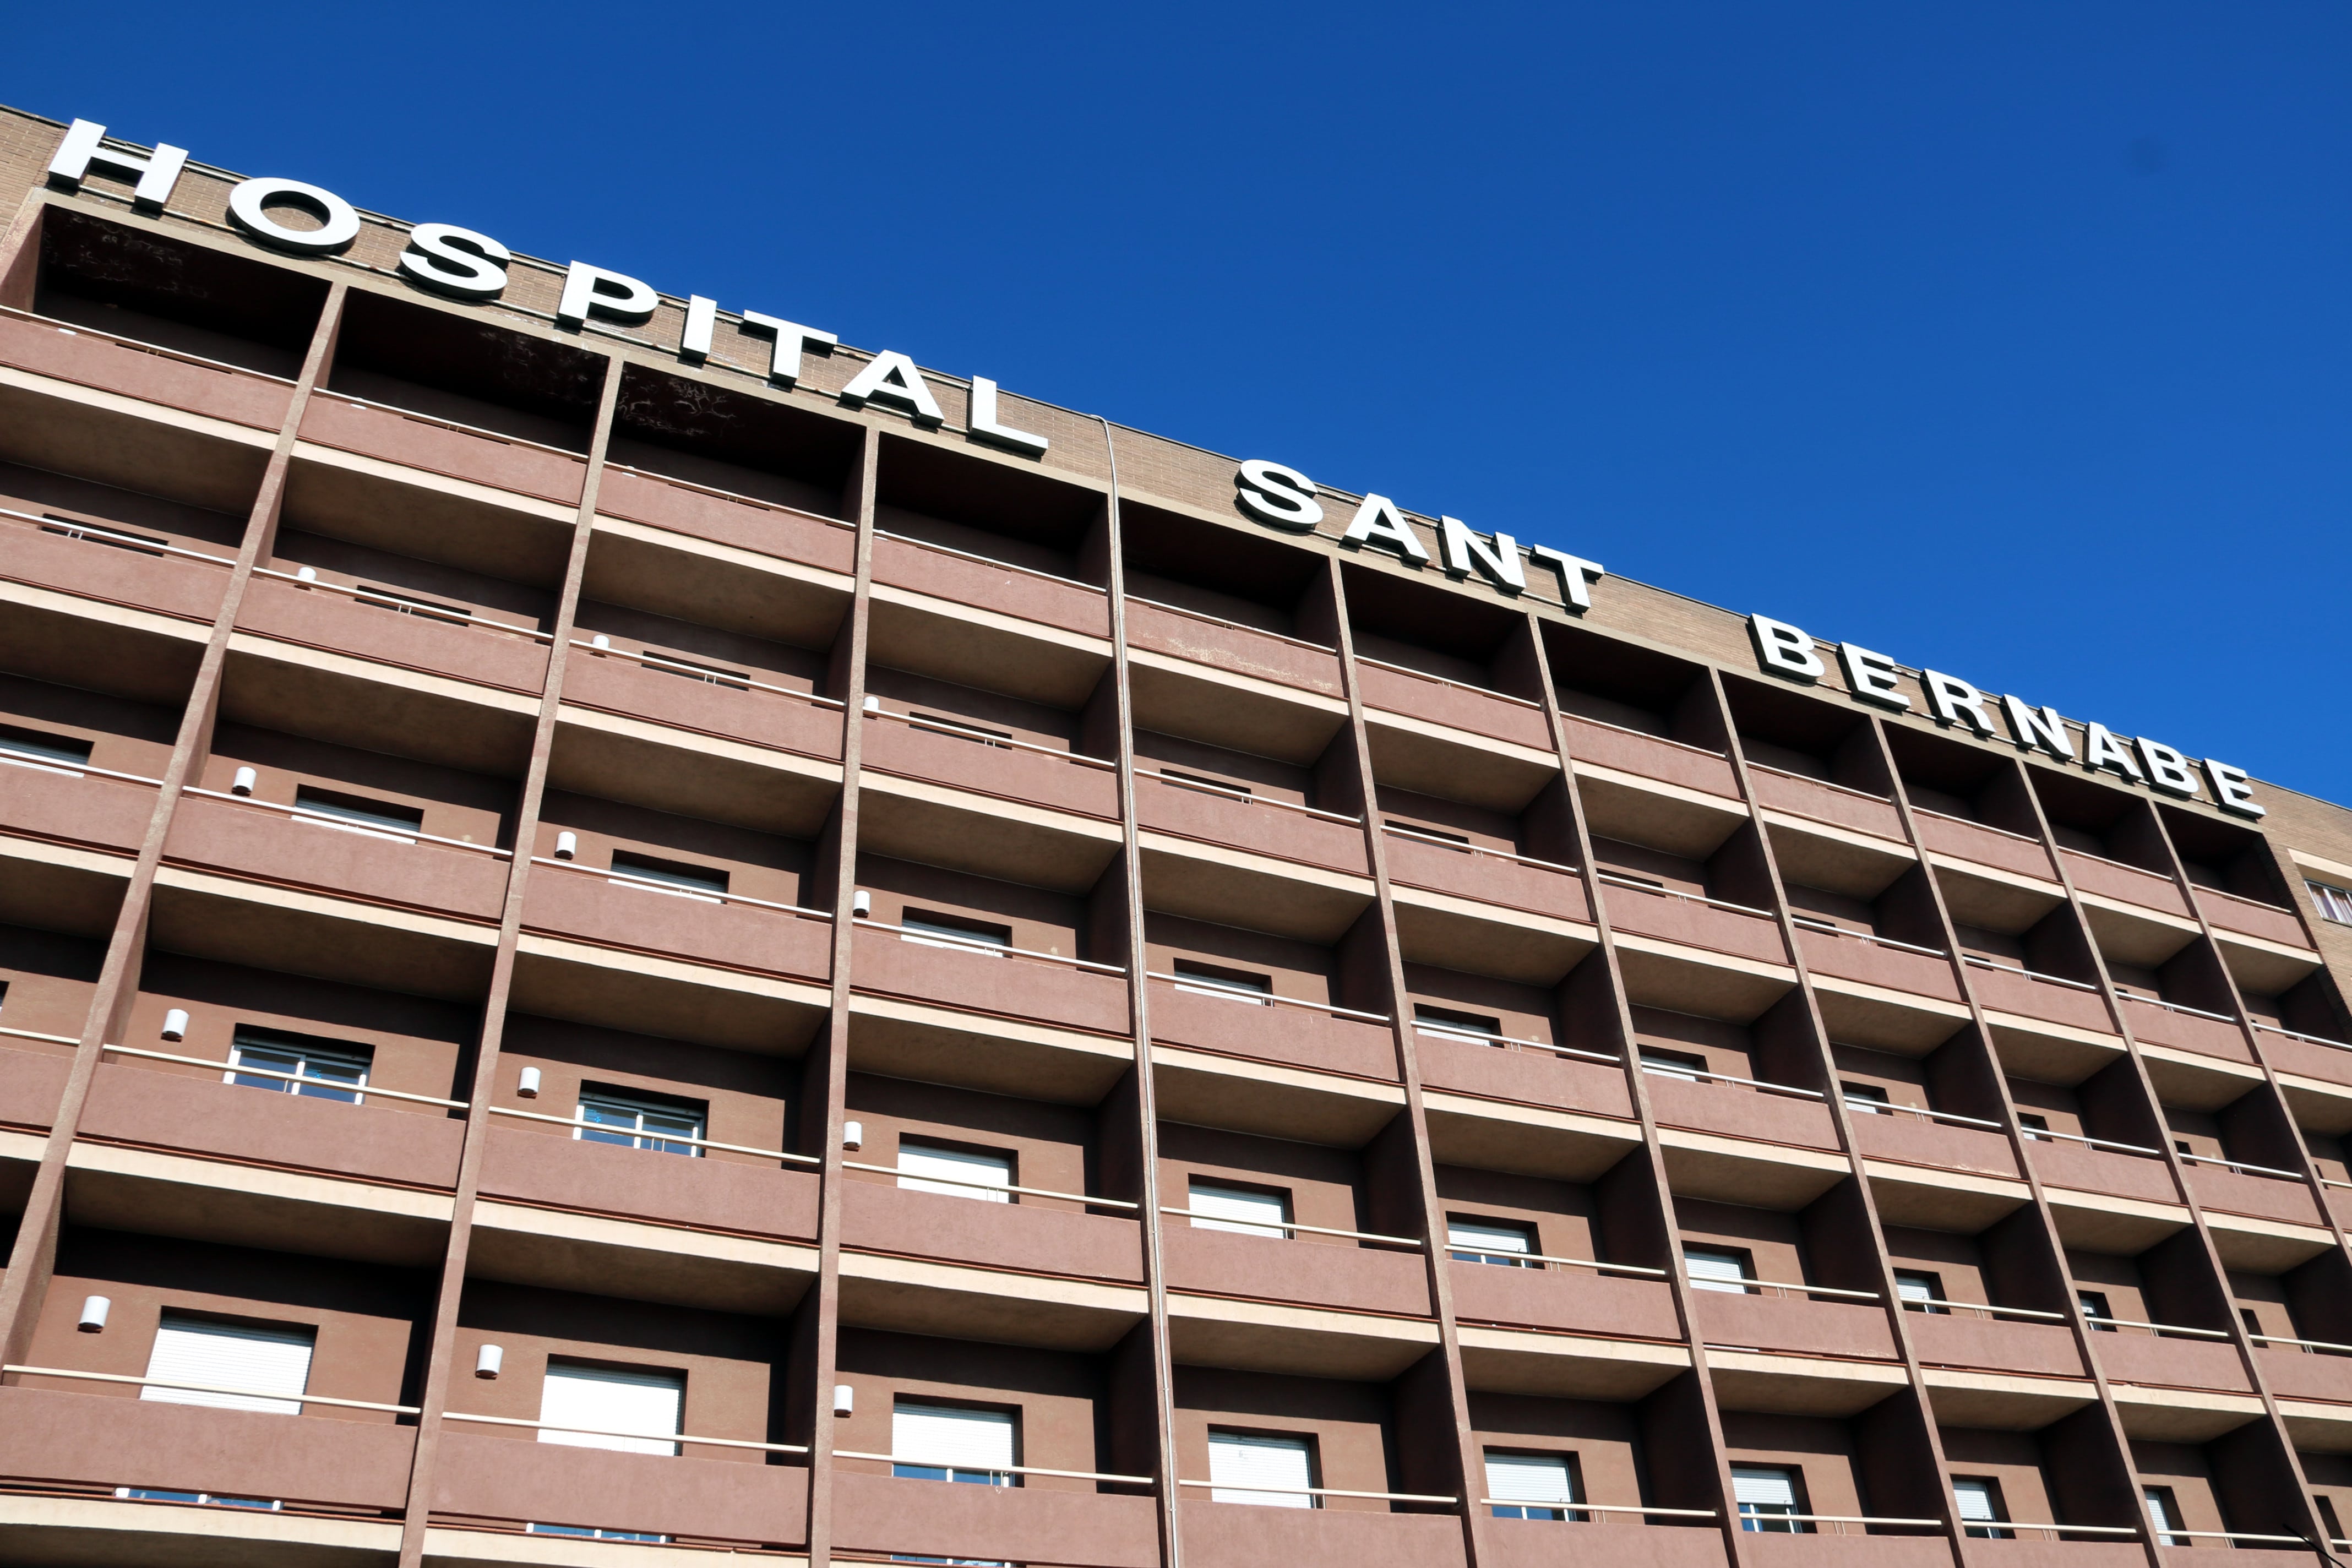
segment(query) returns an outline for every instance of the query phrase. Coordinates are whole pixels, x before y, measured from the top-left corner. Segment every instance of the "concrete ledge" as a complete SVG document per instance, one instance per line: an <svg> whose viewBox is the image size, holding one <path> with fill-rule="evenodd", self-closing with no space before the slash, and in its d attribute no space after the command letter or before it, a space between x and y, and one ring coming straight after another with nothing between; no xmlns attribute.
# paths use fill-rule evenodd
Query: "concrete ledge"
<svg viewBox="0 0 2352 1568"><path fill-rule="evenodd" d="M402 1527L397 1522L321 1517L253 1510L81 1498L0 1495L0 1558L8 1562L171 1568L341 1568L390 1563L398 1552Z"/></svg>

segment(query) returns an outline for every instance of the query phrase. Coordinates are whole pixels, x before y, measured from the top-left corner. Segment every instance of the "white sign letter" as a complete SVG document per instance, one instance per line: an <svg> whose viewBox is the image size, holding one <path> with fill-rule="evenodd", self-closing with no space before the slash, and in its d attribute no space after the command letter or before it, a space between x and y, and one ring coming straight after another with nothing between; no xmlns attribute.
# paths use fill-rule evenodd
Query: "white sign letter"
<svg viewBox="0 0 2352 1568"><path fill-rule="evenodd" d="M1968 682L1939 672L1923 669L1920 681L1927 698L1930 715L1940 724L1962 723L1979 736L1991 736L1993 725L1984 708L1986 696Z"/></svg>
<svg viewBox="0 0 2352 1568"><path fill-rule="evenodd" d="M917 423L929 426L941 425L945 419L917 366L906 354L886 350L861 370L837 395L845 406L859 407L870 401L893 405L909 413Z"/></svg>
<svg viewBox="0 0 2352 1568"><path fill-rule="evenodd" d="M635 325L648 321L660 301L653 289L638 279L574 260L568 268L556 313L559 324L578 329L593 317Z"/></svg>
<svg viewBox="0 0 2352 1568"><path fill-rule="evenodd" d="M1552 568L1559 578L1564 603L1579 611L1590 610L1591 603L1587 584L1608 574L1601 564L1576 557L1546 546L1528 546L1528 555Z"/></svg>
<svg viewBox="0 0 2352 1568"><path fill-rule="evenodd" d="M2203 761L2203 768L2211 784L2217 804L2224 810L2258 820L2266 815L2266 810L2255 801L2249 784L2249 776L2243 770L2212 759Z"/></svg>
<svg viewBox="0 0 2352 1568"><path fill-rule="evenodd" d="M2041 749L2066 763L2076 761L2072 737L2061 714L2053 707L2032 708L2013 695L2004 695L2001 700L2003 715L2018 747L2022 751Z"/></svg>
<svg viewBox="0 0 2352 1568"><path fill-rule="evenodd" d="M1449 576L1461 580L1475 567L1506 595L1515 595L1527 590L1527 583L1516 540L1508 534L1496 532L1490 549L1487 542L1457 519L1441 515L1440 523L1444 568Z"/></svg>
<svg viewBox="0 0 2352 1568"><path fill-rule="evenodd" d="M1759 657L1760 668L1808 683L1818 680L1827 669L1814 650L1812 639L1799 627L1752 613L1748 620L1748 628Z"/></svg>
<svg viewBox="0 0 2352 1568"><path fill-rule="evenodd" d="M968 427L971 437L1031 457L1041 457L1048 448L1048 438L1000 423L998 416L998 384L989 378L972 377Z"/></svg>
<svg viewBox="0 0 2352 1568"><path fill-rule="evenodd" d="M711 351L715 330L717 305L715 300L706 297L689 296L678 352L680 358L694 363L706 362Z"/></svg>
<svg viewBox="0 0 2352 1568"><path fill-rule="evenodd" d="M2147 782L2138 765L2130 753L2104 725L2095 722L2085 724L2084 751L2081 764L2089 772L2112 771L2137 784Z"/></svg>
<svg viewBox="0 0 2352 1568"><path fill-rule="evenodd" d="M1317 488L1306 476L1286 466L1265 459L1253 459L1242 463L1236 480L1236 502L1244 511L1255 520L1274 527L1299 532L1312 532L1325 514L1316 499Z"/></svg>
<svg viewBox="0 0 2352 1568"><path fill-rule="evenodd" d="M488 300L501 293L508 280L506 268L511 258L510 251L495 240L473 231L444 224L416 225L396 265L401 273L428 289L467 300Z"/></svg>
<svg viewBox="0 0 2352 1568"><path fill-rule="evenodd" d="M773 339L767 377L786 389L797 384L803 356L812 345L821 353L828 355L838 342L835 335L749 310L742 313L742 331L747 334L770 336Z"/></svg>
<svg viewBox="0 0 2352 1568"><path fill-rule="evenodd" d="M2141 759L2146 766L2151 786L2160 791L2186 798L2194 798L2200 792L2200 786L2188 757L2175 748L2141 737L2135 742Z"/></svg>
<svg viewBox="0 0 2352 1568"><path fill-rule="evenodd" d="M68 190L78 190L93 164L136 179L132 204L137 211L152 214L163 210L189 156L185 149L159 142L148 155L103 147L104 127L85 120L73 121L47 169L49 182Z"/></svg>
<svg viewBox="0 0 2352 1568"><path fill-rule="evenodd" d="M1427 565L1431 558L1412 527L1407 523L1392 501L1382 496L1367 494L1339 542L1344 547L1360 548L1368 543L1381 543L1416 565Z"/></svg>
<svg viewBox="0 0 2352 1568"><path fill-rule="evenodd" d="M1901 711L1907 711L1911 706L1910 699L1899 689L1900 668L1893 659L1851 643L1840 643L1837 650L1848 688L1855 698Z"/></svg>
<svg viewBox="0 0 2352 1568"><path fill-rule="evenodd" d="M227 203L230 218L257 240L278 248L306 255L330 254L346 248L358 236L361 221L355 210L340 197L319 187L291 179L248 179L232 189ZM269 216L267 206L274 201L309 213L320 222L317 229L300 230L287 227Z"/></svg>

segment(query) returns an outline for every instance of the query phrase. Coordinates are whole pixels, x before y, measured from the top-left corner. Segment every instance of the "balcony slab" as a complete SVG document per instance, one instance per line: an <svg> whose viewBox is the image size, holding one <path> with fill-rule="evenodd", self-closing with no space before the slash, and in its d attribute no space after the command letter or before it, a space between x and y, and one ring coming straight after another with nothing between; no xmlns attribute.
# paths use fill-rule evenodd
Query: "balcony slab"
<svg viewBox="0 0 2352 1568"><path fill-rule="evenodd" d="M825 985L525 931L518 939L511 1003L519 1011L665 1037L688 1038L763 1054L795 1056L804 1049L832 1002Z"/></svg>
<svg viewBox="0 0 2352 1568"><path fill-rule="evenodd" d="M555 1289L770 1317L783 1317L795 1308L815 1277L817 1254L814 1244L785 1242L484 1199L476 1204L467 1269L474 1277Z"/></svg>

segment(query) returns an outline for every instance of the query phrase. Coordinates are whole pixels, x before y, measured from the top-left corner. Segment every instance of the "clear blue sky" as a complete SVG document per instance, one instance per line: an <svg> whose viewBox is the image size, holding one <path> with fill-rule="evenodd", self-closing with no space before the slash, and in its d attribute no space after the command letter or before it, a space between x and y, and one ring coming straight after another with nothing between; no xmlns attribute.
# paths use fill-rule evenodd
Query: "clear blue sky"
<svg viewBox="0 0 2352 1568"><path fill-rule="evenodd" d="M84 116L242 172L310 179L375 210L483 228L520 251L598 263L1091 412L1598 558L1622 574L1940 668L2337 799L2352 798L2347 671L2352 484L2352 7L2309 1L1493 5L163 5L34 6L12 18L0 100L58 118Z"/></svg>

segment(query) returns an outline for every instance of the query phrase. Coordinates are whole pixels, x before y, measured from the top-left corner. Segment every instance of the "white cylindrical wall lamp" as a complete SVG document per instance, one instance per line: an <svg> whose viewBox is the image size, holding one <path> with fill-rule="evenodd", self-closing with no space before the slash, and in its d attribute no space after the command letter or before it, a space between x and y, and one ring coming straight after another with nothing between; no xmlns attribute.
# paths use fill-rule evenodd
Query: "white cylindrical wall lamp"
<svg viewBox="0 0 2352 1568"><path fill-rule="evenodd" d="M836 1417L851 1417L854 1414L854 1388L847 1384L835 1384L833 1391L833 1412Z"/></svg>
<svg viewBox="0 0 2352 1568"><path fill-rule="evenodd" d="M607 650L610 647L610 640L608 636L604 634L595 634L591 640L591 647L599 650Z"/></svg>
<svg viewBox="0 0 2352 1568"><path fill-rule="evenodd" d="M250 796L257 784L257 771L251 766L241 766L235 771L230 794L240 796Z"/></svg>
<svg viewBox="0 0 2352 1568"><path fill-rule="evenodd" d="M521 1068L517 1092L520 1098L537 1099L541 1093L541 1069L534 1065Z"/></svg>
<svg viewBox="0 0 2352 1568"><path fill-rule="evenodd" d="M186 1009L173 1008L167 1011L161 1030L161 1038L170 1042L179 1042L184 1040L190 1025L190 1016Z"/></svg>
<svg viewBox="0 0 2352 1568"><path fill-rule="evenodd" d="M555 858L570 860L575 858L577 850L577 837L575 832L565 830L558 833L553 853Z"/></svg>
<svg viewBox="0 0 2352 1568"><path fill-rule="evenodd" d="M299 568L296 575L297 580L304 584L314 584L317 580L316 568L305 565Z"/></svg>
<svg viewBox="0 0 2352 1568"><path fill-rule="evenodd" d="M478 1349L474 1375L482 1380L496 1380L501 1372L503 1353L502 1347L494 1343L484 1343Z"/></svg>
<svg viewBox="0 0 2352 1568"><path fill-rule="evenodd" d="M870 890L857 889L853 893L853 915L857 918L871 918L872 900Z"/></svg>
<svg viewBox="0 0 2352 1568"><path fill-rule="evenodd" d="M850 1152L857 1152L862 1148L863 1131L862 1121L852 1120L844 1122L842 1141L844 1149Z"/></svg>
<svg viewBox="0 0 2352 1568"><path fill-rule="evenodd" d="M96 1333L104 1330L110 1309L110 1299L101 1295L89 1295L84 1301L77 1326L79 1332Z"/></svg>

